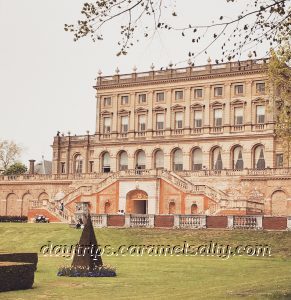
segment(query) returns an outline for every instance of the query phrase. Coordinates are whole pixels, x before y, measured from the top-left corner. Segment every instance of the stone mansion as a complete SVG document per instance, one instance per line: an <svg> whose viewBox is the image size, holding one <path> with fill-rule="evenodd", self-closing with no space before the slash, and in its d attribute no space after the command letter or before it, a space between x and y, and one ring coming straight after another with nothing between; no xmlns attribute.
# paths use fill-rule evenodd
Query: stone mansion
<svg viewBox="0 0 291 300"><path fill-rule="evenodd" d="M29 175L7 177L2 175L0 182L0 215L20 215L41 213L62 221L70 220L82 209L88 210L93 214L110 214L197 215L263 215L286 216L291 215L291 172L284 152L274 133L275 125L275 115L272 109L273 101L267 93L266 60L250 60L212 65L210 59L207 65L174 69L170 66L165 70L155 71L153 65L149 72L138 73L135 68L131 74L120 75L118 68L114 76L102 76L100 71L96 83L96 133L79 136L57 134L53 141L53 163L51 175L34 175L32 161ZM58 208L61 202L64 206L61 213Z"/></svg>

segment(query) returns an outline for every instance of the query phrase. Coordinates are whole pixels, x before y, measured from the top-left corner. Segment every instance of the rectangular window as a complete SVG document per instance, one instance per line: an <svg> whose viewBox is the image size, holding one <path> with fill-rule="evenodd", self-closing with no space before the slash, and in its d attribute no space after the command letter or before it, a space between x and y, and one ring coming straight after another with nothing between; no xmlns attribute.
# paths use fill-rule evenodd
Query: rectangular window
<svg viewBox="0 0 291 300"><path fill-rule="evenodd" d="M242 125L243 123L243 107L238 107L234 109L234 124L237 125Z"/></svg>
<svg viewBox="0 0 291 300"><path fill-rule="evenodd" d="M156 130L164 130L164 114L160 114L162 113L156 115Z"/></svg>
<svg viewBox="0 0 291 300"><path fill-rule="evenodd" d="M61 173L64 174L66 172L65 167L65 162L61 162Z"/></svg>
<svg viewBox="0 0 291 300"><path fill-rule="evenodd" d="M265 83L263 82L258 82L260 83L256 83L256 92L259 93L264 93L265 91Z"/></svg>
<svg viewBox="0 0 291 300"><path fill-rule="evenodd" d="M129 102L129 96L127 95L123 95L125 96L121 96L121 105L127 105Z"/></svg>
<svg viewBox="0 0 291 300"><path fill-rule="evenodd" d="M236 95L240 95L244 93L244 86L241 84L237 85L235 85L234 89L235 87L235 93Z"/></svg>
<svg viewBox="0 0 291 300"><path fill-rule="evenodd" d="M201 128L202 126L202 111L194 111L194 128Z"/></svg>
<svg viewBox="0 0 291 300"><path fill-rule="evenodd" d="M183 127L183 112L176 112L175 115L175 129L182 129Z"/></svg>
<svg viewBox="0 0 291 300"><path fill-rule="evenodd" d="M223 88L221 87L215 87L214 90L214 96L217 97L221 97L223 94Z"/></svg>
<svg viewBox="0 0 291 300"><path fill-rule="evenodd" d="M260 124L265 123L265 106L263 105L258 105L256 108L256 120L257 124Z"/></svg>
<svg viewBox="0 0 291 300"><path fill-rule="evenodd" d="M103 106L106 107L111 106L111 97L104 97L103 100Z"/></svg>
<svg viewBox="0 0 291 300"><path fill-rule="evenodd" d="M156 94L156 102L162 102L166 99L164 99L164 94L165 96L164 92L159 92L157 93Z"/></svg>
<svg viewBox="0 0 291 300"><path fill-rule="evenodd" d="M146 94L139 94L138 97L138 103L141 104L145 104L147 100L146 98Z"/></svg>
<svg viewBox="0 0 291 300"><path fill-rule="evenodd" d="M181 90L177 91L175 91L175 100L178 101L183 100L183 91Z"/></svg>
<svg viewBox="0 0 291 300"><path fill-rule="evenodd" d="M94 162L93 161L89 161L89 172L92 173L94 169Z"/></svg>
<svg viewBox="0 0 291 300"><path fill-rule="evenodd" d="M145 131L146 129L146 116L144 115L139 115L138 120L138 130L141 131Z"/></svg>
<svg viewBox="0 0 291 300"><path fill-rule="evenodd" d="M202 88L198 88L194 90L194 98L198 99L196 98L202 98L203 96L203 92Z"/></svg>
<svg viewBox="0 0 291 300"><path fill-rule="evenodd" d="M215 127L219 127L222 126L222 109L220 108L218 109L214 109L214 125Z"/></svg>
<svg viewBox="0 0 291 300"><path fill-rule="evenodd" d="M110 133L111 131L111 118L109 117L105 117L104 120L104 133Z"/></svg>
<svg viewBox="0 0 291 300"><path fill-rule="evenodd" d="M121 132L126 133L128 132L128 125L129 121L128 116L125 116L121 117Z"/></svg>
<svg viewBox="0 0 291 300"><path fill-rule="evenodd" d="M276 167L278 168L282 168L283 166L283 155L281 152L280 154L276 154Z"/></svg>

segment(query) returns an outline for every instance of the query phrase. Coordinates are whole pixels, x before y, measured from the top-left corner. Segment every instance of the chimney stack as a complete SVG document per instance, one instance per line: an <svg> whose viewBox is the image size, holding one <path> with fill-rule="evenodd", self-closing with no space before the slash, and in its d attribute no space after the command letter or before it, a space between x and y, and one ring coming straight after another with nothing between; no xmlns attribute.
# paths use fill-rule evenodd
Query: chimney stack
<svg viewBox="0 0 291 300"><path fill-rule="evenodd" d="M34 171L35 173L34 168L35 160L31 159L33 160L29 160L29 173L30 175L34 175Z"/></svg>

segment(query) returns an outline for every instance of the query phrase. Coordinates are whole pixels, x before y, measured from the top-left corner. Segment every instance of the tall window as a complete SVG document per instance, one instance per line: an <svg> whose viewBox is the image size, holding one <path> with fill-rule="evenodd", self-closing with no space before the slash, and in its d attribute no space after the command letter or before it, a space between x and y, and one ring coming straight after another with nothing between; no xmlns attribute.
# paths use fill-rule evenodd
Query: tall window
<svg viewBox="0 0 291 300"><path fill-rule="evenodd" d="M89 172L92 173L94 169L94 161L89 161Z"/></svg>
<svg viewBox="0 0 291 300"><path fill-rule="evenodd" d="M111 131L111 118L109 117L105 117L104 120L104 133L110 133Z"/></svg>
<svg viewBox="0 0 291 300"><path fill-rule="evenodd" d="M143 150L139 150L137 153L136 158L136 168L139 169L145 169L146 165L146 156L144 151Z"/></svg>
<svg viewBox="0 0 291 300"><path fill-rule="evenodd" d="M165 97L163 96L165 95L164 92L157 92L156 95L156 102L163 102Z"/></svg>
<svg viewBox="0 0 291 300"><path fill-rule="evenodd" d="M164 130L164 114L162 113L160 113L156 115L156 130Z"/></svg>
<svg viewBox="0 0 291 300"><path fill-rule="evenodd" d="M128 131L128 124L129 120L128 116L122 116L121 119L121 132L123 133L127 133Z"/></svg>
<svg viewBox="0 0 291 300"><path fill-rule="evenodd" d="M173 170L176 171L183 171L183 154L181 149L176 149L173 154Z"/></svg>
<svg viewBox="0 0 291 300"><path fill-rule="evenodd" d="M182 129L183 127L183 112L176 112L175 115L175 129Z"/></svg>
<svg viewBox="0 0 291 300"><path fill-rule="evenodd" d="M256 92L259 93L264 93L265 91L265 83L263 82L258 82L260 83L256 83Z"/></svg>
<svg viewBox="0 0 291 300"><path fill-rule="evenodd" d="M265 169L265 161L264 146L260 145L254 149L254 169L262 170Z"/></svg>
<svg viewBox="0 0 291 300"><path fill-rule="evenodd" d="M283 153L278 153L280 154L276 154L276 167L278 168L282 168L283 166Z"/></svg>
<svg viewBox="0 0 291 300"><path fill-rule="evenodd" d="M220 147L217 147L213 150L212 155L212 169L217 170L222 170L223 168L223 164L222 160L221 149Z"/></svg>
<svg viewBox="0 0 291 300"><path fill-rule="evenodd" d="M119 170L127 170L128 168L128 156L126 152L124 151L123 150L120 154L119 159Z"/></svg>
<svg viewBox="0 0 291 300"><path fill-rule="evenodd" d="M265 123L265 106L263 105L258 105L256 108L256 120L257 124L260 124Z"/></svg>
<svg viewBox="0 0 291 300"><path fill-rule="evenodd" d="M102 170L105 174L106 173L110 172L110 156L108 152L105 152L102 157Z"/></svg>
<svg viewBox="0 0 291 300"><path fill-rule="evenodd" d="M217 97L221 97L223 94L223 88L221 87L215 87L214 90L214 96Z"/></svg>
<svg viewBox="0 0 291 300"><path fill-rule="evenodd" d="M195 89L194 90L194 97L195 99L200 98L204 97L203 96L203 92L202 88L197 88Z"/></svg>
<svg viewBox="0 0 291 300"><path fill-rule="evenodd" d="M121 97L121 105L127 105L129 102L129 96L128 95L124 95L122 96Z"/></svg>
<svg viewBox="0 0 291 300"><path fill-rule="evenodd" d="M175 91L175 100L178 101L183 100L183 91L181 90L177 91Z"/></svg>
<svg viewBox="0 0 291 300"><path fill-rule="evenodd" d="M138 103L141 104L145 104L147 100L146 98L146 94L139 94L138 97Z"/></svg>
<svg viewBox="0 0 291 300"><path fill-rule="evenodd" d="M111 97L104 97L103 101L103 105L104 107L111 106Z"/></svg>
<svg viewBox="0 0 291 300"><path fill-rule="evenodd" d="M65 162L61 162L61 173L64 174L66 172L65 167Z"/></svg>
<svg viewBox="0 0 291 300"><path fill-rule="evenodd" d="M235 88L235 93L236 95L240 95L244 93L244 86L241 84L237 84L239 85L235 85L234 90Z"/></svg>
<svg viewBox="0 0 291 300"><path fill-rule="evenodd" d="M156 169L160 169L164 168L164 154L162 150L159 150L155 152L155 167Z"/></svg>
<svg viewBox="0 0 291 300"><path fill-rule="evenodd" d="M220 108L216 108L218 109L214 109L214 125L215 127L219 127L222 126L222 109Z"/></svg>
<svg viewBox="0 0 291 300"><path fill-rule="evenodd" d="M233 166L232 166L234 170L242 170L244 167L243 154L243 150L241 146L236 146L233 150Z"/></svg>
<svg viewBox="0 0 291 300"><path fill-rule="evenodd" d="M199 148L198 148L193 151L192 164L192 170L201 170L202 168L202 150Z"/></svg>
<svg viewBox="0 0 291 300"><path fill-rule="evenodd" d="M146 115L139 115L138 118L138 131L145 131L146 129Z"/></svg>
<svg viewBox="0 0 291 300"><path fill-rule="evenodd" d="M243 107L236 107L234 110L234 124L237 125L242 125L243 123Z"/></svg>
<svg viewBox="0 0 291 300"><path fill-rule="evenodd" d="M202 126L202 111L194 111L194 128L201 128Z"/></svg>
<svg viewBox="0 0 291 300"><path fill-rule="evenodd" d="M83 169L83 159L81 155L79 153L77 156L76 154L75 161L75 173L80 174L82 173Z"/></svg>

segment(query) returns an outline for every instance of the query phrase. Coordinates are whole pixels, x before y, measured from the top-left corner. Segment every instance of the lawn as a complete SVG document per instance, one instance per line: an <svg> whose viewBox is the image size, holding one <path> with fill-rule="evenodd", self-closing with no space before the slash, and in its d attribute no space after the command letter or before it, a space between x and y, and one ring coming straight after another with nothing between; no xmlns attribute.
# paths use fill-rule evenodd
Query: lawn
<svg viewBox="0 0 291 300"><path fill-rule="evenodd" d="M55 276L59 266L71 263L68 259L61 257L45 257L39 253L39 261L33 290L0 293L0 299L179 299L291 299L291 232L238 231L184 230L134 229L95 229L97 240L102 245L109 244L113 246L139 244L149 245L158 244L183 245L184 241L196 245L206 244L211 241L226 245L234 245L267 244L272 248L272 257L234 257L227 259L222 259L217 257L165 256L103 256L103 262L116 267L118 276L114 278L72 278ZM79 239L81 231L70 228L66 225L60 224L2 224L0 226L0 252L7 251L19 252L23 251L38 252L41 246L47 244L49 240L54 244L75 244Z"/></svg>

